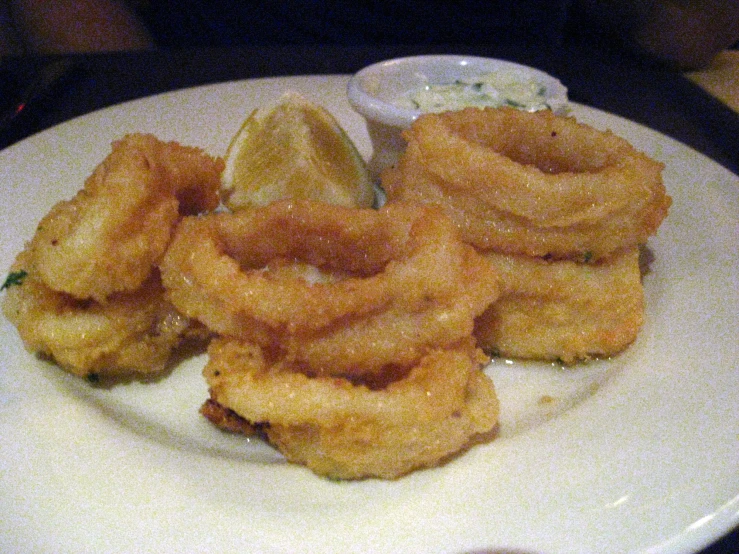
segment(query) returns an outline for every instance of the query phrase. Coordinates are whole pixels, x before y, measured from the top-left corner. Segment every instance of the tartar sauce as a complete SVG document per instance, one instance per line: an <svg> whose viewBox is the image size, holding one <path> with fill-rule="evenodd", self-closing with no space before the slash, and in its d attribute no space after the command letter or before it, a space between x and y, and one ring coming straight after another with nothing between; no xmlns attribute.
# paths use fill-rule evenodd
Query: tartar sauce
<svg viewBox="0 0 739 554"><path fill-rule="evenodd" d="M435 113L446 111L460 110L469 107L497 107L508 106L527 111L537 111L551 108L547 101L546 87L532 78L522 78L514 72L496 72L468 78L462 78L448 84L429 84L419 89L415 89L400 97L395 103L400 107Z"/></svg>

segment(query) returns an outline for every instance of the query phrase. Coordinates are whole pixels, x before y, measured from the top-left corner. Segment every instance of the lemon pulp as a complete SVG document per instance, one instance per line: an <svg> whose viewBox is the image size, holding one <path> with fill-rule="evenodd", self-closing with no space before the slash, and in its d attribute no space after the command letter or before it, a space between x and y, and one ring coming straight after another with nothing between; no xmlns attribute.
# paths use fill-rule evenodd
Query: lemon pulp
<svg viewBox="0 0 739 554"><path fill-rule="evenodd" d="M288 198L317 200L340 205L358 207L371 207L374 202L374 189L364 161L349 137L330 113L322 107L293 92L284 95L274 107L257 109L250 114L232 140L226 155L222 183L223 201L229 208L234 209L249 206L262 206L279 199Z"/></svg>

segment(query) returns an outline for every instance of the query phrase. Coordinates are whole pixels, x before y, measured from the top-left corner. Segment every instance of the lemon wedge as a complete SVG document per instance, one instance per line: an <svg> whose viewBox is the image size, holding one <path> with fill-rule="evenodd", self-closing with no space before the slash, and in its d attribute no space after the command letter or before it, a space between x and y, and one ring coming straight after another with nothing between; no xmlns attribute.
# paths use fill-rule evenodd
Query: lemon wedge
<svg viewBox="0 0 739 554"><path fill-rule="evenodd" d="M353 207L372 207L375 196L374 188L364 161L351 140L332 115L325 109L294 92L288 92L272 107L259 108L251 113L231 141L225 157L225 167L221 177L221 188L224 205L233 210L249 206L262 206L282 198L309 199Z"/></svg>

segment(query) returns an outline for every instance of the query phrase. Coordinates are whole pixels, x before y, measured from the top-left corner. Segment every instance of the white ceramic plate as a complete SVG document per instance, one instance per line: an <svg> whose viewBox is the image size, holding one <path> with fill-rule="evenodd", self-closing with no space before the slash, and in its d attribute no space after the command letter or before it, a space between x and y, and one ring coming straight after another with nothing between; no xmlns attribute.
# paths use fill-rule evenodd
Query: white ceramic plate
<svg viewBox="0 0 739 554"><path fill-rule="evenodd" d="M635 345L616 359L565 370L550 365L498 362L489 368L502 398L503 413L500 437L437 469L417 472L398 481L331 482L286 463L265 444L218 432L197 413L208 392L200 373L204 358L190 359L160 381L95 388L26 353L12 325L0 319L0 552L32 552L256 552L553 553L689 553L702 548L739 523L739 221L739 179L709 159L653 131L601 112L575 105L574 114L581 120L616 132L666 164L665 181L675 205L650 247L655 257L645 281L648 319ZM110 142L127 132L145 131L221 154L249 110L272 101L289 88L329 107L367 156L369 143L362 119L351 111L345 98L346 76L324 76L236 82L187 90L144 99L96 112L43 132L0 153L0 181L2 187L0 263L6 268L53 202L71 197L96 164L109 152Z"/></svg>

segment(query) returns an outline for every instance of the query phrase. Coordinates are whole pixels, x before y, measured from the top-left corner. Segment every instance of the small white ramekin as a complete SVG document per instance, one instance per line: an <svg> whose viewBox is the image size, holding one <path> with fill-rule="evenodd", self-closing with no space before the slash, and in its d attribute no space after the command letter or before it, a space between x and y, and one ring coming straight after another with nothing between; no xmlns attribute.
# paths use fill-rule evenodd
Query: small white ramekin
<svg viewBox="0 0 739 554"><path fill-rule="evenodd" d="M351 77L347 88L348 100L353 109L365 118L373 149L373 155L368 165L373 176L377 178L382 170L396 162L406 146L401 134L422 112L398 106L395 102L409 92L427 85L448 84L458 79L502 71L520 75L522 80L534 79L545 87L547 102L555 113L566 113L568 109L567 89L559 80L540 70L511 62L489 58L458 55L428 55L392 59L377 63L364 68Z"/></svg>

